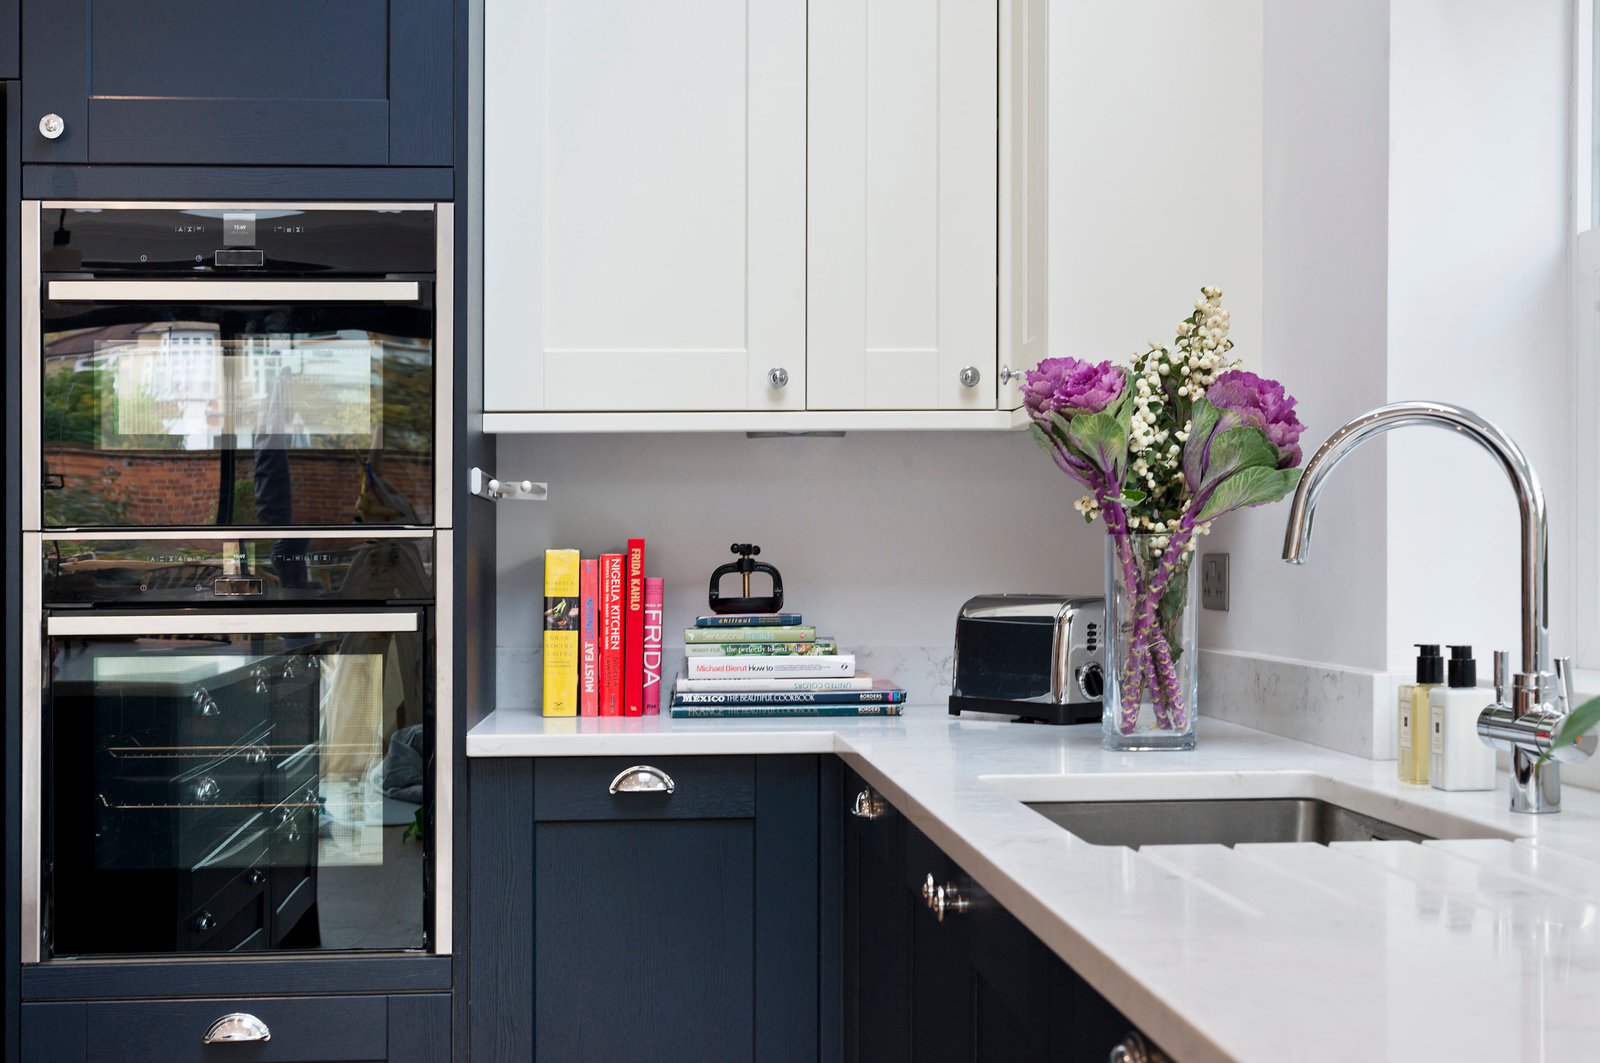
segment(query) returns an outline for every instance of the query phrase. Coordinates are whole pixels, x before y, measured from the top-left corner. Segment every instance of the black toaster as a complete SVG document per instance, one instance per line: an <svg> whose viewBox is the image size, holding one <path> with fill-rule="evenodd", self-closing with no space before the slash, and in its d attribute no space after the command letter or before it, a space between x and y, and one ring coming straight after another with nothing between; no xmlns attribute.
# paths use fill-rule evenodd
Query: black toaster
<svg viewBox="0 0 1600 1063"><path fill-rule="evenodd" d="M978 711L1004 714L1055 724L1094 722L1101 720L1104 675L1105 606L1103 597L1032 594L991 594L972 597L963 606L957 618L949 712Z"/></svg>

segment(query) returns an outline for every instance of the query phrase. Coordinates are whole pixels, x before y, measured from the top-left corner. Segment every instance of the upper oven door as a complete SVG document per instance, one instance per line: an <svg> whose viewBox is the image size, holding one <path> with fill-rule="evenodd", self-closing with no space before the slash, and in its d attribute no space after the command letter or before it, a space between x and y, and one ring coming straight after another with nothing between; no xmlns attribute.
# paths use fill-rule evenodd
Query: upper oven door
<svg viewBox="0 0 1600 1063"><path fill-rule="evenodd" d="M135 274L128 266L52 274L47 253L44 273L30 268L38 325L25 336L25 402L36 425L26 425L29 493L23 516L31 528L52 529L398 526L449 524L438 503L441 420L449 415L448 365L438 340L443 325L435 274L289 276L208 270L188 276Z"/></svg>

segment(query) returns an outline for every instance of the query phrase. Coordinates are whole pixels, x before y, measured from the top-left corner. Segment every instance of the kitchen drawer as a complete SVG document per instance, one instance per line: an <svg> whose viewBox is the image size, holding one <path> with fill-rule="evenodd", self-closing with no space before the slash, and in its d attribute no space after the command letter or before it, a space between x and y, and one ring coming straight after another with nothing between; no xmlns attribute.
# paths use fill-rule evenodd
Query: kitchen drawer
<svg viewBox="0 0 1600 1063"><path fill-rule="evenodd" d="M534 817L537 822L567 821L686 819L742 819L756 815L755 759L750 756L693 756L643 759L627 758L553 758L536 761L534 773ZM665 773L674 783L673 793L627 792L613 794L608 791L614 779L628 768L644 765Z"/></svg>
<svg viewBox="0 0 1600 1063"><path fill-rule="evenodd" d="M281 998L51 1004L24 1006L23 1059L29 1063L68 1063L77 1059L89 1063L210 1063L244 1061L251 1063L338 1063L388 1060L388 998L381 996ZM216 1019L236 1011L253 1015L269 1027L270 1041L204 1045L203 1038Z"/></svg>
<svg viewBox="0 0 1600 1063"><path fill-rule="evenodd" d="M448 993L198 1000L32 1003L22 1005L21 1058L25 1063L296 1063L446 1063L450 1059L451 1011ZM203 1037L218 1017L239 1011L258 1017L270 1029L270 1041L204 1045Z"/></svg>

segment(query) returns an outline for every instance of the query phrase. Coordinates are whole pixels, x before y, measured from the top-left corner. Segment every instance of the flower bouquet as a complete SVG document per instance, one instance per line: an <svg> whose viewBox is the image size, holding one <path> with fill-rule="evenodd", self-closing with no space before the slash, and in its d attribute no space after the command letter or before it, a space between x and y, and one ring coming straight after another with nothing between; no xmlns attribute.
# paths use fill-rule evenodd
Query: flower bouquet
<svg viewBox="0 0 1600 1063"><path fill-rule="evenodd" d="M1276 501L1290 492L1298 481L1302 425L1295 413L1296 402L1280 384L1245 371L1230 357L1229 316L1217 288L1204 288L1190 315L1179 324L1172 348L1153 343L1126 366L1067 358L1047 358L1025 375L1024 402L1035 439L1061 471L1088 490L1074 505L1088 522L1101 517L1107 526L1107 657L1103 734L1109 748L1192 748L1195 683L1191 560L1198 536L1206 534L1213 520L1237 509Z"/></svg>

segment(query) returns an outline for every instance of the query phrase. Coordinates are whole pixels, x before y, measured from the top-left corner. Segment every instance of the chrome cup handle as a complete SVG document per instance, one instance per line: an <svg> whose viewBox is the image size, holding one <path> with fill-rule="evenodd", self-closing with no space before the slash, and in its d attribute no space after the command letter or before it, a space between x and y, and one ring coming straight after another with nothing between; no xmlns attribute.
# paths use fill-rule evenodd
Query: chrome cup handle
<svg viewBox="0 0 1600 1063"><path fill-rule="evenodd" d="M250 1042L266 1042L271 1040L270 1030L265 1023L255 1016L248 1013L237 1012L223 1015L212 1023L203 1038L203 1044Z"/></svg>
<svg viewBox="0 0 1600 1063"><path fill-rule="evenodd" d="M675 792L675 782L665 771L650 765L633 765L618 773L610 783L609 793L613 795L621 793L664 793L670 795Z"/></svg>

